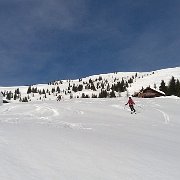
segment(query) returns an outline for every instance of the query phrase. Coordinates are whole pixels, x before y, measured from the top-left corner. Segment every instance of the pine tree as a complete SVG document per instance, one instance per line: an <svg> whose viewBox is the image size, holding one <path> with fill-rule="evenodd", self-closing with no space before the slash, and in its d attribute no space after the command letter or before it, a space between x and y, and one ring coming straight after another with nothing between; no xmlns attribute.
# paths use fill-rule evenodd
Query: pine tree
<svg viewBox="0 0 180 180"><path fill-rule="evenodd" d="M125 87L128 88L129 86L129 85L127 81L126 80Z"/></svg>
<svg viewBox="0 0 180 180"><path fill-rule="evenodd" d="M166 95L167 93L167 87L163 79L161 82L160 88L159 86L159 90L165 93Z"/></svg>
<svg viewBox="0 0 180 180"><path fill-rule="evenodd" d="M125 91L127 86L127 82L125 82L123 78L122 78L121 82L117 82L117 84L112 85L111 89L113 90L114 88L114 91L119 92L124 92Z"/></svg>
<svg viewBox="0 0 180 180"><path fill-rule="evenodd" d="M19 88L17 88L16 93L16 94L20 94L20 92Z"/></svg>
<svg viewBox="0 0 180 180"><path fill-rule="evenodd" d="M15 91L14 96L14 100L18 99L17 98L17 93Z"/></svg>
<svg viewBox="0 0 180 180"><path fill-rule="evenodd" d="M180 82L177 78L176 85L176 94L179 98L180 96Z"/></svg>
<svg viewBox="0 0 180 180"><path fill-rule="evenodd" d="M57 86L56 92L60 93L60 88L61 87Z"/></svg>
<svg viewBox="0 0 180 180"><path fill-rule="evenodd" d="M55 88L52 88L51 92L54 93L55 92Z"/></svg>
<svg viewBox="0 0 180 180"><path fill-rule="evenodd" d="M105 86L103 82L101 84L101 89L104 89L104 85Z"/></svg>
<svg viewBox="0 0 180 180"><path fill-rule="evenodd" d="M72 91L77 92L78 90L77 86L74 85L76 84L73 84Z"/></svg>
<svg viewBox="0 0 180 180"><path fill-rule="evenodd" d="M135 75L135 78L137 78L137 72Z"/></svg>
<svg viewBox="0 0 180 180"><path fill-rule="evenodd" d="M99 76L99 81L102 81L102 76Z"/></svg>
<svg viewBox="0 0 180 180"><path fill-rule="evenodd" d="M87 97L86 96L83 92L81 97L83 98Z"/></svg>
<svg viewBox="0 0 180 180"><path fill-rule="evenodd" d="M128 81L129 84L133 83L133 78L130 78Z"/></svg>
<svg viewBox="0 0 180 180"><path fill-rule="evenodd" d="M107 91L110 91L110 87L109 82L107 86Z"/></svg>
<svg viewBox="0 0 180 180"><path fill-rule="evenodd" d="M93 82L91 84L91 90L96 91L96 89Z"/></svg>
<svg viewBox="0 0 180 180"><path fill-rule="evenodd" d="M83 89L83 85L81 83L78 87L78 91L82 91Z"/></svg>
<svg viewBox="0 0 180 180"><path fill-rule="evenodd" d="M42 94L45 94L45 90L43 88Z"/></svg>
<svg viewBox="0 0 180 180"><path fill-rule="evenodd" d="M172 75L172 77L169 83L168 88L168 95L175 95L176 93L176 82L174 77Z"/></svg>
<svg viewBox="0 0 180 180"><path fill-rule="evenodd" d="M38 93L37 87L35 88L34 89L34 93Z"/></svg>
<svg viewBox="0 0 180 180"><path fill-rule="evenodd" d="M99 89L99 81L96 85L96 89Z"/></svg>
<svg viewBox="0 0 180 180"><path fill-rule="evenodd" d="M28 102L27 96L26 98L25 96L22 100L22 102Z"/></svg>
<svg viewBox="0 0 180 180"><path fill-rule="evenodd" d="M31 87L32 86L29 86L27 92L27 94L30 94L32 92Z"/></svg>
<svg viewBox="0 0 180 180"><path fill-rule="evenodd" d="M108 96L108 94L106 90L101 90L101 92L99 94L99 98L107 98Z"/></svg>
<svg viewBox="0 0 180 180"><path fill-rule="evenodd" d="M84 97L86 98L90 98L88 94Z"/></svg>
<svg viewBox="0 0 180 180"><path fill-rule="evenodd" d="M39 89L39 95L43 94L42 93L41 89L40 91Z"/></svg>
<svg viewBox="0 0 180 180"><path fill-rule="evenodd" d="M115 98L116 96L114 91L112 90L109 95L110 97L111 98Z"/></svg>
<svg viewBox="0 0 180 180"><path fill-rule="evenodd" d="M126 89L125 83L123 77L122 80L120 84L120 92L124 92Z"/></svg>
<svg viewBox="0 0 180 180"><path fill-rule="evenodd" d="M97 95L93 94L92 93L92 98L97 98Z"/></svg>
<svg viewBox="0 0 180 180"><path fill-rule="evenodd" d="M2 92L1 90L1 92L3 96L4 98L5 96L5 92Z"/></svg>
<svg viewBox="0 0 180 180"><path fill-rule="evenodd" d="M12 96L11 90L9 93L8 91L6 98L7 100L11 100Z"/></svg>

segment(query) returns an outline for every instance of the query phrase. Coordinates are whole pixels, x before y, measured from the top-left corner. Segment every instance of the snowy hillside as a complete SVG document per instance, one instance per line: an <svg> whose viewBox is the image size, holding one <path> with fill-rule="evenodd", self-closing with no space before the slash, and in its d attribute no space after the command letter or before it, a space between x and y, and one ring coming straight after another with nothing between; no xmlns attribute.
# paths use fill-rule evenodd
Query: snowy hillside
<svg viewBox="0 0 180 180"><path fill-rule="evenodd" d="M168 97L151 99L134 98L136 104L137 114L130 114L129 108L124 106L128 99L123 97L114 99L76 99L64 100L60 102L54 101L19 103L11 103L0 106L0 179L5 180L103 180L180 180L180 173L179 169L180 165L180 114L179 110L180 102L179 98Z"/></svg>
<svg viewBox="0 0 180 180"><path fill-rule="evenodd" d="M180 114L179 110L180 102L180 98L172 96L150 99L134 98L136 105L137 114L131 114L129 108L125 104L127 101L127 94L133 94L138 91L143 87L152 86L158 89L162 80L167 84L173 76L180 81L180 67L148 72L121 72L96 75L76 80L59 80L44 84L16 87L0 87L0 91L4 94L4 99L13 103L1 104L0 109L0 180L57 180L61 179L66 180L148 180L156 179L161 180L180 180L180 174L179 169L180 165ZM109 98L112 94L113 89L117 98L96 99L104 90L108 91ZM61 102L56 100L61 94ZM29 103L20 103L27 100Z"/></svg>
<svg viewBox="0 0 180 180"><path fill-rule="evenodd" d="M153 88L156 87L159 91L159 87L162 80L164 80L166 84L168 84L173 75L175 78L180 80L180 67L175 68L171 68L159 70L151 72L120 72L90 76L85 78L81 78L76 80L60 80L51 82L47 84L41 84L28 86L12 87L0 87L0 91L4 93L4 98L9 100L18 102L21 101L36 101L55 100L59 96L64 99L74 98L89 97L99 97L101 92L106 89L108 96L116 97L125 96L129 94L133 95L135 92L139 92L143 88L150 86ZM110 94L113 93L112 90L115 91L115 94Z"/></svg>

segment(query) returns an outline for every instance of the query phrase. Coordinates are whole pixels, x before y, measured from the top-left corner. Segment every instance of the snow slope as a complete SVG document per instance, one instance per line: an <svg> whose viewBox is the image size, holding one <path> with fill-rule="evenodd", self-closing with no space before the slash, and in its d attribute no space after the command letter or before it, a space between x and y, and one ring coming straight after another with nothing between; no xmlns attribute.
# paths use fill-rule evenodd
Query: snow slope
<svg viewBox="0 0 180 180"><path fill-rule="evenodd" d="M180 126L179 113L180 98L170 97L168 98L142 99L134 99L136 103L137 114L130 114L129 108L124 106L127 100L126 98L106 99L76 99L66 100L59 102L54 101L4 104L0 109L0 179L5 180L57 180L61 179L66 180L132 180L180 180Z"/></svg>
<svg viewBox="0 0 180 180"><path fill-rule="evenodd" d="M150 75L149 76L147 72L146 74L148 75L143 75L143 78L137 78L135 82L133 83L132 87L131 87L128 89L130 93L138 92L142 87L147 88L145 87L151 86L152 89L154 87L154 83L157 87L157 89L160 85L162 80L164 80L167 86L169 82L169 81L174 75L175 79L179 79L180 81L180 67L175 67L177 68L171 68L154 71L155 72Z"/></svg>
<svg viewBox="0 0 180 180"><path fill-rule="evenodd" d="M95 91L87 89L85 89L85 84L89 82L90 78L94 83L95 87L97 86L97 83L99 83L107 81L108 83L106 83L105 88L107 88L107 84L109 83L110 87L111 87L113 83L121 82L122 78L126 81L133 77L133 83L129 86L128 91L131 95L135 93L135 92L139 92L142 87L145 88L149 86L152 88L156 85L158 91L161 81L164 80L167 86L168 84L173 75L175 78L180 80L180 67L174 67L176 68L171 68L159 70L151 72L122 72L103 74L90 76L82 79L79 83L79 79L73 80L62 80L62 84L61 85L60 81L56 81L57 84L50 85L46 84L39 84L31 86L34 88L38 88L38 90L42 90L44 89L49 91L50 93L52 90L52 88L57 89L58 85L60 88L61 92L59 93L55 92L50 95L46 92L46 99L44 94L40 95L38 94L40 93L31 94L27 94L27 91L29 86L7 87L0 87L0 91L5 92L10 91L14 93L14 92L18 87L20 90L21 94L21 98L29 96L31 101L35 101L42 100L44 101L49 100L55 100L59 94L65 99L69 99L71 94L74 98L83 96L82 95L83 92L91 97L93 93L94 94L98 95L101 90L101 88ZM73 84L77 85L81 85L80 84L84 86L83 91L80 91L76 93L73 92L72 89ZM68 93L68 89L70 83L71 87L71 93ZM126 96L126 91L125 93L121 93L121 96ZM99 79L98 81L99 77L103 78L100 82ZM17 98L16 102L20 100L18 99ZM116 96L119 96L117 92Z"/></svg>

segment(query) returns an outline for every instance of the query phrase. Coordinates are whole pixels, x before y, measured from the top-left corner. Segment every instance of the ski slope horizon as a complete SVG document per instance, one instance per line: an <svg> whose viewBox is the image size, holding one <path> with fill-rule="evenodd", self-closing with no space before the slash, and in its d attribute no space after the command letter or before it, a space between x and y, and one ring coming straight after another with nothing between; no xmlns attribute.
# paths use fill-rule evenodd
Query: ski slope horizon
<svg viewBox="0 0 180 180"><path fill-rule="evenodd" d="M155 85L157 89L158 90L162 80L164 80L167 85L172 77L173 76L175 78L180 80L180 67L173 67L175 68L170 68L164 69L148 72L119 72L104 74L94 75L83 78L72 80L59 80L53 81L56 83L51 85L47 84L43 84L31 85L33 88L37 88L42 91L44 89L50 91L54 88L60 87L61 91L62 92L56 93L54 93L50 95L47 94L48 98L47 96L46 99L44 95L28 94L27 93L28 87L30 86L22 86L4 87L0 87L0 91L4 91L5 92L10 91L14 92L18 87L20 89L22 98L26 96L30 97L31 101L36 101L40 99L45 101L48 100L55 100L59 94L60 95L65 99L69 99L71 95L74 98L81 97L83 93L87 95L92 96L92 94L98 95L98 93L102 90L100 89L95 90L97 91L89 90L85 89L85 86L81 92L74 92L73 93L72 88L70 93L66 93L66 94L63 92L68 92L69 84L71 84L71 86L76 85L83 85L91 80L94 81L95 86L103 81L107 81L111 86L115 81L119 81L119 82L123 79L126 81L133 77L134 79L133 81L127 89L127 92L123 92L120 94L117 93L116 96L126 96L128 91L128 94L132 95L137 92L138 92L143 88L150 86L152 89ZM102 81L97 79L102 78Z"/></svg>
<svg viewBox="0 0 180 180"><path fill-rule="evenodd" d="M118 71L107 73L103 73L97 74L86 76L80 77L76 79L60 79L56 78L59 80L55 80L53 81L58 81L60 80L65 81L70 80L74 81L78 81L80 79L88 79L93 78L91 79L99 78L99 76L106 77L114 75L115 73L120 74L120 77L125 77L129 76L134 75L137 73L140 73L140 75L145 75L149 74L153 72L158 72L163 79L165 75L168 75L169 78L169 74L172 73L171 76L175 75L175 78L179 78L180 76L180 71L179 73L180 67L178 66L176 67L172 67L160 69L149 71L126 71L128 72L124 71ZM23 87L21 88L29 86L30 84L29 85L8 86L4 86L0 85L0 88L14 88ZM37 83L35 84L31 84L32 85L46 85L46 83Z"/></svg>
<svg viewBox="0 0 180 180"><path fill-rule="evenodd" d="M180 176L180 126L179 113L180 98L172 96L151 99L133 98L136 104L137 114L130 114L130 110L125 104L128 98L124 97L108 99L66 99L59 102L52 100L44 102L40 101L25 103L14 102L0 106L0 179L5 180L57 180L61 179L66 180L101 180L117 180L121 179L126 180L150 180L154 179L163 180L179 180Z"/></svg>

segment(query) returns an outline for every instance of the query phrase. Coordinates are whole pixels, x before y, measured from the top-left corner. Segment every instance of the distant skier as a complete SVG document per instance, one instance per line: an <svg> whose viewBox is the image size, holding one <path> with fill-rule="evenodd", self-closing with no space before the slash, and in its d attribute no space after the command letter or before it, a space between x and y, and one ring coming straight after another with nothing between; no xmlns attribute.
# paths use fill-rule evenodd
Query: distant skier
<svg viewBox="0 0 180 180"><path fill-rule="evenodd" d="M134 107L135 104L131 97L129 97L129 99L127 103L124 105L128 105L128 103L131 110L131 115L133 112L136 113L136 111Z"/></svg>
<svg viewBox="0 0 180 180"><path fill-rule="evenodd" d="M57 101L61 101L62 97L60 94L57 98Z"/></svg>

